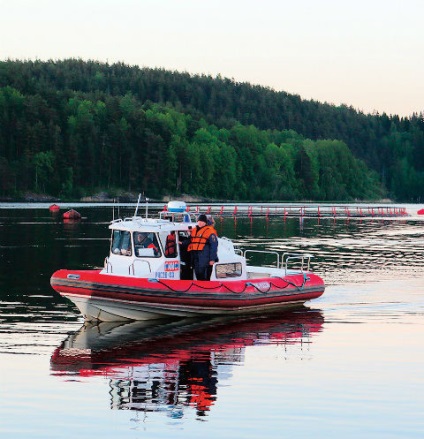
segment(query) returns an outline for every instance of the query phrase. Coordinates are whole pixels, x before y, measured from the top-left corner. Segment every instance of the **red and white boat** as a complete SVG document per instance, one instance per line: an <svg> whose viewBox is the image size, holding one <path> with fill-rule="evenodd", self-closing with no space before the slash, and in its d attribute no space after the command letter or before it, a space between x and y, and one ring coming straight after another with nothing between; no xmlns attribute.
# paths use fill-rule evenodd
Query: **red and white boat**
<svg viewBox="0 0 424 439"><path fill-rule="evenodd" d="M157 219L137 216L138 205L134 217L115 220L109 226L112 232L110 253L105 259L103 269L79 270L58 269L51 277L51 285L58 293L72 301L88 321L147 320L168 317L192 317L206 315L231 315L270 312L302 304L323 294L325 287L322 279L310 271L311 254L267 252L236 249L228 238L218 238L218 261L214 264L210 281L188 280L181 279L181 269L183 265L180 242L189 234L190 229L196 225L192 220L184 202L170 202L167 209L159 214ZM275 267L248 265L247 260L258 253L267 253L275 256ZM175 253L168 254L167 239L176 237Z"/></svg>

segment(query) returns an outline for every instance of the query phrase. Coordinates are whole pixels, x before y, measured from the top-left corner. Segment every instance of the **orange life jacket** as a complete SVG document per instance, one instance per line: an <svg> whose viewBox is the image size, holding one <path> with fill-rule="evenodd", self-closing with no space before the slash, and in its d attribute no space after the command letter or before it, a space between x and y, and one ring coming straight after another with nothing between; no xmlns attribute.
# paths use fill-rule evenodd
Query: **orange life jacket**
<svg viewBox="0 0 424 439"><path fill-rule="evenodd" d="M167 236L166 240L165 251L165 256L170 257L175 257L176 255L176 237L175 233L171 233Z"/></svg>
<svg viewBox="0 0 424 439"><path fill-rule="evenodd" d="M217 235L216 231L211 225L207 225L199 229L196 228L192 229L191 243L189 245L187 251L199 251L203 250L210 236L214 234Z"/></svg>

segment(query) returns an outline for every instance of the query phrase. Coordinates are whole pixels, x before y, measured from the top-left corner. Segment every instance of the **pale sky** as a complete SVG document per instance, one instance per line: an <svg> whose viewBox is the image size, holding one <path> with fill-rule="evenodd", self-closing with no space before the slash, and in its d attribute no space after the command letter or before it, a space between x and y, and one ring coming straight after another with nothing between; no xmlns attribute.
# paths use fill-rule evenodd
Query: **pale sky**
<svg viewBox="0 0 424 439"><path fill-rule="evenodd" d="M366 113L377 112L407 116L424 111L424 0L414 0L199 0L0 0L0 59L39 60L74 58L113 62L199 74L218 75L299 95L303 98L336 104L346 104Z"/></svg>

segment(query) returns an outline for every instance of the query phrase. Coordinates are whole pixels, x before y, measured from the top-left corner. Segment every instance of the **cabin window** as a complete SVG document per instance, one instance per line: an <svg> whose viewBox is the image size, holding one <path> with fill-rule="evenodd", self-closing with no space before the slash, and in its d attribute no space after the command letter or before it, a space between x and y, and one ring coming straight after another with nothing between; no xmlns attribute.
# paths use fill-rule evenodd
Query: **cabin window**
<svg viewBox="0 0 424 439"><path fill-rule="evenodd" d="M117 230L114 230L112 236L112 245L111 249L112 253L117 254L125 255L130 257L132 253L131 241L131 237L130 232Z"/></svg>
<svg viewBox="0 0 424 439"><path fill-rule="evenodd" d="M164 246L164 251L165 257L170 258L176 258L178 257L178 253L177 240L178 239L177 235L175 231L170 231L167 235L165 239Z"/></svg>
<svg viewBox="0 0 424 439"><path fill-rule="evenodd" d="M228 278L239 277L242 275L242 264L240 263L228 263L224 264L217 264L215 265L216 273L216 278L220 279L224 278Z"/></svg>
<svg viewBox="0 0 424 439"><path fill-rule="evenodd" d="M134 243L135 255L138 257L161 257L161 252L160 247L155 233L149 232L150 233L144 232L134 232Z"/></svg>

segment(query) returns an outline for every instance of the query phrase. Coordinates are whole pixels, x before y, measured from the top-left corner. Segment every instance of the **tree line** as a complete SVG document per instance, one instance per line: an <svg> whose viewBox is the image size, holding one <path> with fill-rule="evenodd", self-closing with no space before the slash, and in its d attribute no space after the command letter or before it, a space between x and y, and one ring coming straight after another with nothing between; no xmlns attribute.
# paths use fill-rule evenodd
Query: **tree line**
<svg viewBox="0 0 424 439"><path fill-rule="evenodd" d="M373 199L388 195L401 201L419 200L424 182L424 125L422 116L414 115L407 119L384 115L365 115L350 108L302 100L296 96L219 77L197 76L158 69L147 69L121 64L109 64L71 59L62 61L0 61L0 196L16 196L26 191L39 192L61 197L79 197L99 190L144 192L149 197L189 194L219 199L244 200L332 200Z"/></svg>

